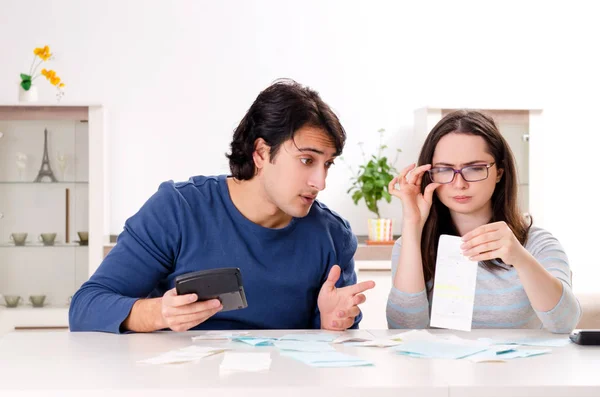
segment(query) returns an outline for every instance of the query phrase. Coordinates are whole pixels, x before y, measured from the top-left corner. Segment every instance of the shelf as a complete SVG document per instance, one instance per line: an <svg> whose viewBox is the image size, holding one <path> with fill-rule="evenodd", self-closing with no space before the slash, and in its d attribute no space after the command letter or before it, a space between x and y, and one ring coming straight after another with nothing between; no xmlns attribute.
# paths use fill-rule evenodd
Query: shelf
<svg viewBox="0 0 600 397"><path fill-rule="evenodd" d="M4 310L12 312L18 312L41 311L47 311L55 309L68 309L71 305L65 302L64 305L58 304L47 304L42 307L34 307L29 304L21 304L16 307L7 308L3 300L0 306L0 310Z"/></svg>
<svg viewBox="0 0 600 397"><path fill-rule="evenodd" d="M4 330L28 328L61 327L68 327L68 315L69 307L65 301L64 305L60 304L54 305L50 304L41 308L34 308L28 305L21 305L15 308L7 308L4 306L0 306L0 333Z"/></svg>
<svg viewBox="0 0 600 397"><path fill-rule="evenodd" d="M56 243L53 245L47 246L40 243L28 243L22 246L17 246L13 243L0 243L0 248L17 248L21 249L32 248L58 248L81 247L88 247L88 245L81 245L77 243Z"/></svg>
<svg viewBox="0 0 600 397"><path fill-rule="evenodd" d="M10 107L33 108L42 108L46 107L55 108L65 108L82 107L87 108L98 107L103 106L99 103L77 102L68 102L62 101L59 103L55 101L39 101L37 102L0 102L0 107Z"/></svg>
<svg viewBox="0 0 600 397"><path fill-rule="evenodd" d="M86 185L90 183L87 181L70 181L48 182L40 182L18 181L0 181L0 185L52 185L54 186L67 185L77 184Z"/></svg>
<svg viewBox="0 0 600 397"><path fill-rule="evenodd" d="M0 105L0 120L18 121L21 120L64 120L68 121L79 120L88 121L90 112L93 106L69 106L51 103L43 104L34 104L28 103L26 104L20 104Z"/></svg>

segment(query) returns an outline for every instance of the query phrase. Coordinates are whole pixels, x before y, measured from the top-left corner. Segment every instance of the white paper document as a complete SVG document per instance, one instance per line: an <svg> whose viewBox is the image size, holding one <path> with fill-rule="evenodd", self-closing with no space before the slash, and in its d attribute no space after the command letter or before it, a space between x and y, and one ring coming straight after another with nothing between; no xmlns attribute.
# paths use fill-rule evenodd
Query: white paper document
<svg viewBox="0 0 600 397"><path fill-rule="evenodd" d="M282 341L287 340L313 342L331 342L341 335L338 333L316 332L306 332L308 333L296 334L288 334L283 336L278 339Z"/></svg>
<svg viewBox="0 0 600 397"><path fill-rule="evenodd" d="M306 364L316 367L329 367L327 368L340 367L370 366L374 363L364 360L359 357L354 356L335 351L336 352L309 352L287 351L281 351L279 355L289 357L303 362Z"/></svg>
<svg viewBox="0 0 600 397"><path fill-rule="evenodd" d="M374 339L373 337L368 338L364 337L348 336L341 336L330 342L334 344L339 344L349 342L361 342L370 341Z"/></svg>
<svg viewBox="0 0 600 397"><path fill-rule="evenodd" d="M478 262L470 260L463 255L460 246L464 243L459 236L440 235L437 256L431 317L430 326L442 328L470 331L472 320L477 274Z"/></svg>
<svg viewBox="0 0 600 397"><path fill-rule="evenodd" d="M351 343L350 344L351 346L360 347L374 347L385 348L393 346L397 346L403 342L385 339L373 339L375 340L361 342Z"/></svg>
<svg viewBox="0 0 600 397"><path fill-rule="evenodd" d="M405 342L410 341L435 341L439 340L439 337L432 334L425 330L420 330L416 329L418 330L414 330L403 332L390 336L389 339L392 340Z"/></svg>
<svg viewBox="0 0 600 397"><path fill-rule="evenodd" d="M306 352L314 352L335 351L335 348L330 344L326 342L317 342L307 341L309 342L301 341L284 340L282 341L276 341L273 343L275 347L281 350L301 351Z"/></svg>
<svg viewBox="0 0 600 397"><path fill-rule="evenodd" d="M253 372L270 370L271 362L270 352L233 352L229 351L225 353L222 363L220 366L220 371L238 371Z"/></svg>
<svg viewBox="0 0 600 397"><path fill-rule="evenodd" d="M160 355L143 360L139 360L138 363L151 364L175 364L196 361L209 356L222 352L227 349L216 347L193 346L195 345L180 349L167 352Z"/></svg>
<svg viewBox="0 0 600 397"><path fill-rule="evenodd" d="M193 336L192 339L193 341L208 340L229 340L235 338L249 335L249 332L243 331L239 332L223 331L206 331L199 335Z"/></svg>
<svg viewBox="0 0 600 397"><path fill-rule="evenodd" d="M531 357L534 356L551 353L551 349L520 349L513 345L503 346L498 345L487 348L489 349L465 358L468 360L476 363L495 362L506 362L510 359Z"/></svg>

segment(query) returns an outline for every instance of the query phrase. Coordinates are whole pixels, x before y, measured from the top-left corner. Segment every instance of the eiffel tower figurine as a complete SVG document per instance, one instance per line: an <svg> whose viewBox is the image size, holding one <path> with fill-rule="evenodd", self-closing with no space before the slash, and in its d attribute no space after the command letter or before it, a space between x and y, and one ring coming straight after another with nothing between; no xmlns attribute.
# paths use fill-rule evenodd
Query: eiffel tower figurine
<svg viewBox="0 0 600 397"><path fill-rule="evenodd" d="M34 182L42 182L43 177L49 177L52 182L58 182L51 169L49 161L47 141L47 135L48 133L46 128L44 131L45 142L44 140L44 151L43 158L40 170Z"/></svg>

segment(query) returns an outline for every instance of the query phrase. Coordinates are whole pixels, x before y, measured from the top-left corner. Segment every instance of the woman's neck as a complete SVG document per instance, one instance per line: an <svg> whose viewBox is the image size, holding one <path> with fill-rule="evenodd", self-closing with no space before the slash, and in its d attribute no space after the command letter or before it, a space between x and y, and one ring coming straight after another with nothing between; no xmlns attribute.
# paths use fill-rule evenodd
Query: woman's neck
<svg viewBox="0 0 600 397"><path fill-rule="evenodd" d="M489 223L492 217L493 212L492 214L491 201L488 205L475 212L471 213L461 213L450 211L450 215L453 222L460 236L462 236L478 227L483 225Z"/></svg>

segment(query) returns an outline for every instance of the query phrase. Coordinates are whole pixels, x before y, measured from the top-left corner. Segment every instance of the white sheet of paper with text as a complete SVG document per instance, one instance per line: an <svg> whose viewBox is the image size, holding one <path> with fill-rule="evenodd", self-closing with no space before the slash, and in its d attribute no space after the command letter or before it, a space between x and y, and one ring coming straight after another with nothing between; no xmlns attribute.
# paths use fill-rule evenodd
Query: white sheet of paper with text
<svg viewBox="0 0 600 397"><path fill-rule="evenodd" d="M470 331L472 320L477 274L478 262L470 260L462 254L460 246L463 242L459 236L440 235L437 255L433 296L430 326L442 328Z"/></svg>

